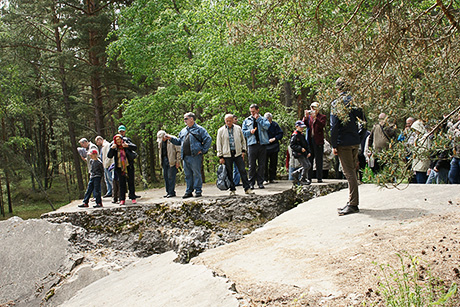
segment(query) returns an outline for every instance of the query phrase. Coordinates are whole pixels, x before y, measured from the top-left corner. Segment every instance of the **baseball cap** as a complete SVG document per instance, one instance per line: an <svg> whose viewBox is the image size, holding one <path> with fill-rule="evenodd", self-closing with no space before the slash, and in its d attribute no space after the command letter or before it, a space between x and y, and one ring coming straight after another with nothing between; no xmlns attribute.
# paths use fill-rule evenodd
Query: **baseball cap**
<svg viewBox="0 0 460 307"><path fill-rule="evenodd" d="M98 154L98 150L96 149L92 149L94 150L91 150L90 154Z"/></svg>
<svg viewBox="0 0 460 307"><path fill-rule="evenodd" d="M318 102L313 102L311 105L312 108L319 108L319 106L320 106Z"/></svg>
<svg viewBox="0 0 460 307"><path fill-rule="evenodd" d="M300 127L305 128L306 126L303 121L299 120L297 122L296 120L295 126L299 126Z"/></svg>
<svg viewBox="0 0 460 307"><path fill-rule="evenodd" d="M124 125L120 125L118 128L118 131L126 131L126 127Z"/></svg>

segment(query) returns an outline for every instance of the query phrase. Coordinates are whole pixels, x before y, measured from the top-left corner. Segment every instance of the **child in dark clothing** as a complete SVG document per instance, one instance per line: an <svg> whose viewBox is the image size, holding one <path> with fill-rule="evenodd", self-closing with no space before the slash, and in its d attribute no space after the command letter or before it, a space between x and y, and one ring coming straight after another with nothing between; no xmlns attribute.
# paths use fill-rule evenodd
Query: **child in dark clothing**
<svg viewBox="0 0 460 307"><path fill-rule="evenodd" d="M296 122L296 129L293 133L290 140L290 147L292 151L294 158L298 159L302 167L294 172L292 174L294 178L294 183L299 182L300 184L307 185L311 184L311 181L307 179L307 175L310 168L311 168L311 164L308 158L311 154L310 153L309 146L303 133L303 129L307 126L300 120ZM300 172L300 178L298 177Z"/></svg>
<svg viewBox="0 0 460 307"><path fill-rule="evenodd" d="M101 190L101 179L104 173L104 168L102 162L98 157L98 151L94 148L90 153L90 178L86 192L84 198L83 203L77 207L85 208L83 207L89 207L88 202L92 192L96 200L96 205L92 206L95 208L99 208L102 207Z"/></svg>

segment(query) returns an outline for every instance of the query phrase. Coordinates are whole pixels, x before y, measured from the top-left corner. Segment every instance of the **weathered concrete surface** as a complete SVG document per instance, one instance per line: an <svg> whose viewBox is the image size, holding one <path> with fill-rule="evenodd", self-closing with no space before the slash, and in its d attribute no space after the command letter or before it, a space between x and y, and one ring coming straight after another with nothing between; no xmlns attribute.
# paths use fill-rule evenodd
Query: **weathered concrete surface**
<svg viewBox="0 0 460 307"><path fill-rule="evenodd" d="M380 189L373 185L360 185L360 213L346 216L338 216L336 208L343 206L348 198L348 191L344 190L311 200L281 215L239 241L207 251L194 258L191 263L203 264L219 273L224 274L238 285L261 285L265 284L278 285L288 285L308 289L313 293L319 293L323 296L336 295L340 290L336 284L336 272L332 272L319 265L320 259L332 254L336 256L344 249L369 243L362 234L371 229L380 229L390 227L397 229L407 227L424 227L417 221L418 217L436 214L446 214L452 212L460 213L460 190L457 185L411 185L406 190Z"/></svg>
<svg viewBox="0 0 460 307"><path fill-rule="evenodd" d="M208 185L205 189L209 196L184 200L180 198L171 199L144 197L137 205L123 206L113 206L95 210L93 209L76 210L72 207L68 207L69 212L62 210L45 214L41 217L55 223L67 222L85 229L94 242L102 246L113 249L134 252L139 256L144 257L172 250L176 252L181 263L186 263L204 250L226 244L237 240L284 212L291 209L303 201L339 190L346 187L346 183L342 181L332 180L326 183L307 186L300 190L291 189L292 183L286 181L275 184L271 184L264 190L258 189L256 195L239 195L231 197L222 195L223 191L218 191L216 187Z"/></svg>
<svg viewBox="0 0 460 307"><path fill-rule="evenodd" d="M204 307L208 306L231 307L240 306L237 297L231 289L233 285L223 278L213 276L213 272L203 266L188 264L184 265L172 262L177 256L172 252L168 252L161 255L154 255L143 259L118 272L101 279L81 290L71 299L60 306L64 307L119 306L167 306L171 307L196 306Z"/></svg>
<svg viewBox="0 0 460 307"><path fill-rule="evenodd" d="M81 233L82 229L68 224L52 224L42 220L28 220L24 221L17 216L6 221L0 222L0 240L1 244L0 255L0 304L12 303L16 306L39 306L42 300L49 295L48 291L76 266L82 261L83 257L72 245L69 241L70 238L77 236Z"/></svg>

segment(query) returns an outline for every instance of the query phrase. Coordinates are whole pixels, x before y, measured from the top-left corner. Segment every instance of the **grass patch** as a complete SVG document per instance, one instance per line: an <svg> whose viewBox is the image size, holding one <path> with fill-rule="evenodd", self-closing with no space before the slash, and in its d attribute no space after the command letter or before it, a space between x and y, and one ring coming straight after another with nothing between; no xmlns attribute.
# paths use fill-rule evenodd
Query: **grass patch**
<svg viewBox="0 0 460 307"><path fill-rule="evenodd" d="M419 257L414 257L407 254L404 255L396 254L400 260L400 266L395 268L389 265L379 265L375 263L379 267L381 274L379 278L379 289L377 293L383 300L383 306L392 307L413 307L436 306L453 306L452 298L456 296L458 289L455 283L448 285L442 280L433 276L428 266L421 265ZM366 306L376 306L376 303L371 303Z"/></svg>

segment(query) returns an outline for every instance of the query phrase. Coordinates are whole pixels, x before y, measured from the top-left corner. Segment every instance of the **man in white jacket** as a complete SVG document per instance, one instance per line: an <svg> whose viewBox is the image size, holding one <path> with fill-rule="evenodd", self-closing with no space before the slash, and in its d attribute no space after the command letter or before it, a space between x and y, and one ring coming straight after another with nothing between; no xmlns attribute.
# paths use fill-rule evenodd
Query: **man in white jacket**
<svg viewBox="0 0 460 307"><path fill-rule="evenodd" d="M109 158L108 159L107 154L110 148L110 143L104 139L103 138L102 136L97 136L95 139L96 145L100 147L100 157L102 161L104 169L104 179L106 184L107 190L106 194L102 197L112 197L113 177L113 170L109 171L110 166L113 164L113 158Z"/></svg>
<svg viewBox="0 0 460 307"><path fill-rule="evenodd" d="M217 154L220 159L220 164L225 164L229 180L230 180L230 195L236 195L236 189L233 180L233 164L235 163L240 173L243 186L246 194L254 194L254 193L250 186L244 162L244 155L246 151L246 142L241 127L237 125L234 125L233 115L228 113L225 117L225 125L218 130L216 142L217 146Z"/></svg>

